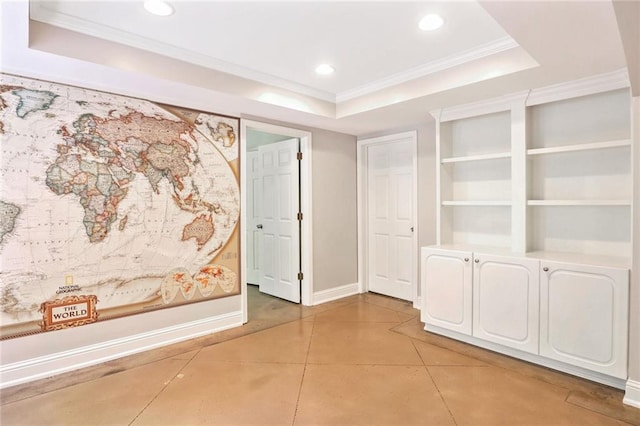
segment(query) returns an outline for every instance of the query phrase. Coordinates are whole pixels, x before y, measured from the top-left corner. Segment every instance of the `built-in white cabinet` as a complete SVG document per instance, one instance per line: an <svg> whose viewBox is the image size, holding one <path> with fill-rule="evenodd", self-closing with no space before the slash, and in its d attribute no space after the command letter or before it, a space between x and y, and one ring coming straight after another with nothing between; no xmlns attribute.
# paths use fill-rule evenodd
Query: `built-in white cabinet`
<svg viewBox="0 0 640 426"><path fill-rule="evenodd" d="M421 311L421 320L426 323L431 324L466 335L471 335L472 329L472 253L463 251L430 249L422 248L421 265L422 298L424 302Z"/></svg>
<svg viewBox="0 0 640 426"><path fill-rule="evenodd" d="M474 253L473 284L473 336L482 339L535 354L538 354L539 320L539 260Z"/></svg>
<svg viewBox="0 0 640 426"><path fill-rule="evenodd" d="M632 186L631 151L630 98L628 89L620 89L543 103L536 103L527 107L527 194L527 251L571 252L607 256L629 256L631 249L631 190Z"/></svg>
<svg viewBox="0 0 640 426"><path fill-rule="evenodd" d="M540 354L546 357L616 377L626 378L627 353L629 272L627 269L589 266L543 260L540 284L541 295L540 314Z"/></svg>
<svg viewBox="0 0 640 426"><path fill-rule="evenodd" d="M437 245L422 250L422 317L426 329L616 386L626 376L629 268L631 264L631 224L633 200L631 109L628 77L620 72L546 88L538 88L481 102L431 111L436 121Z"/></svg>

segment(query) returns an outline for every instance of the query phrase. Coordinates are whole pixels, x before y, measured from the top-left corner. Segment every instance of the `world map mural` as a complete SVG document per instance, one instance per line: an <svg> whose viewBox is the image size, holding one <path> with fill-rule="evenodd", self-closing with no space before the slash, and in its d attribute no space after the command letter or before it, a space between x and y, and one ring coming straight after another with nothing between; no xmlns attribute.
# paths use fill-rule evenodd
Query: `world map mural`
<svg viewBox="0 0 640 426"><path fill-rule="evenodd" d="M238 237L239 203L238 167L239 119L163 105L143 100L47 82L0 74L0 337L5 338L70 327L165 307L239 294L239 241Z"/></svg>

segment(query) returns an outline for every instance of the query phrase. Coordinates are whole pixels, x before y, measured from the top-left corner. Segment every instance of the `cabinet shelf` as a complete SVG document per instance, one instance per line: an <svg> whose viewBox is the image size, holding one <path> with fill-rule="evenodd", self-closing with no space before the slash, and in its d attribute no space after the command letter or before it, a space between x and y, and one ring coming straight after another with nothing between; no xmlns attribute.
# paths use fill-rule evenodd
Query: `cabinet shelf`
<svg viewBox="0 0 640 426"><path fill-rule="evenodd" d="M532 206L631 206L631 201L627 200L528 200L527 205Z"/></svg>
<svg viewBox="0 0 640 426"><path fill-rule="evenodd" d="M511 206L511 202L503 200L485 200L471 201L467 200L461 201L456 201L450 200L448 201L442 201L442 206Z"/></svg>
<svg viewBox="0 0 640 426"><path fill-rule="evenodd" d="M627 147L631 146L631 141L627 139L622 140L617 140L582 144L568 145L555 147L528 149L527 154L531 156L538 155L562 153L606 149L623 147Z"/></svg>
<svg viewBox="0 0 640 426"><path fill-rule="evenodd" d="M455 157L443 158L441 161L442 164L455 163L467 162L488 160L501 159L506 159L511 158L511 152L501 152L497 153L474 155Z"/></svg>

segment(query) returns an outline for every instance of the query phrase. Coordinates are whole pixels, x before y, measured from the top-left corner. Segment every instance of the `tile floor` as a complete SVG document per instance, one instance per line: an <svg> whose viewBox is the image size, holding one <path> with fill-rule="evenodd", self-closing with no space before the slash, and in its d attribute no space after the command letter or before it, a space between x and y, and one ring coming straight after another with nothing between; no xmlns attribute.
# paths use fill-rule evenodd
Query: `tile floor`
<svg viewBox="0 0 640 426"><path fill-rule="evenodd" d="M313 307L304 307L264 296L251 287L249 292L250 322L243 327L113 361L79 371L4 390L1 394L0 419L2 425L196 425L201 424L224 425L356 425L601 425L640 424L640 410L621 405L623 392L424 332L416 311L406 302L371 294L360 295Z"/></svg>

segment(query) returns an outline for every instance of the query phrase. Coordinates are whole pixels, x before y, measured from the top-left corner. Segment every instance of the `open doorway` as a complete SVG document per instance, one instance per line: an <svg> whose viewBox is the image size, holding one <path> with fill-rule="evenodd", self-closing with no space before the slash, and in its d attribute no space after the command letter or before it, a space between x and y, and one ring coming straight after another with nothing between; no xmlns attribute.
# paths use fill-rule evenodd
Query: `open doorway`
<svg viewBox="0 0 640 426"><path fill-rule="evenodd" d="M247 284L258 285L260 292L305 305L312 305L312 292L311 179L311 132L242 119L241 124L241 203L241 257L242 299L244 322L248 321Z"/></svg>

